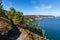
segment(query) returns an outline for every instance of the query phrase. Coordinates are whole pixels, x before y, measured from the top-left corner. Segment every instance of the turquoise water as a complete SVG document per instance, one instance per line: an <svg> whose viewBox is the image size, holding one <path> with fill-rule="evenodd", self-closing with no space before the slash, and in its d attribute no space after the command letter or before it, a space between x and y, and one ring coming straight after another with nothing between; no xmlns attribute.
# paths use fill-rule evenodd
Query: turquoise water
<svg viewBox="0 0 60 40"><path fill-rule="evenodd" d="M47 18L37 21L38 23L41 27L42 28L45 30L45 34L49 40L60 40L60 18Z"/></svg>

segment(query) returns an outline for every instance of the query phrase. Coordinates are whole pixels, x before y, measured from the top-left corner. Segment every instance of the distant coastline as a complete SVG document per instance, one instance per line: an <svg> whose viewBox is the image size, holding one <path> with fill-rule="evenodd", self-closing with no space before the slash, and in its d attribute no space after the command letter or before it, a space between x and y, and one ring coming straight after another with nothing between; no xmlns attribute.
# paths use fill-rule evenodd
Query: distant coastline
<svg viewBox="0 0 60 40"><path fill-rule="evenodd" d="M49 15L24 15L24 19L27 20L32 20L30 21L36 20L40 20L44 18L55 18L55 16Z"/></svg>

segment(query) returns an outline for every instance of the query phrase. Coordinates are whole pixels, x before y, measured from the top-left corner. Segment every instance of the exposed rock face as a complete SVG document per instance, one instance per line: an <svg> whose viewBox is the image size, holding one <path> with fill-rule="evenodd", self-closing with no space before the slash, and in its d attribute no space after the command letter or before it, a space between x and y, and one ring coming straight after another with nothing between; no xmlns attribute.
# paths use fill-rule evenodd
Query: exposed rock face
<svg viewBox="0 0 60 40"><path fill-rule="evenodd" d="M20 29L21 33L22 32L18 39L16 40L47 40L47 38L44 38L32 32L31 32L28 30L21 28Z"/></svg>
<svg viewBox="0 0 60 40"><path fill-rule="evenodd" d="M0 34L2 35L6 35L7 32L12 29L11 25L10 20L6 19L7 18L0 17Z"/></svg>
<svg viewBox="0 0 60 40"><path fill-rule="evenodd" d="M10 21L12 20L9 20L3 17L0 17L0 40L16 40L20 34L20 32L17 27L17 26L13 24L14 23Z"/></svg>

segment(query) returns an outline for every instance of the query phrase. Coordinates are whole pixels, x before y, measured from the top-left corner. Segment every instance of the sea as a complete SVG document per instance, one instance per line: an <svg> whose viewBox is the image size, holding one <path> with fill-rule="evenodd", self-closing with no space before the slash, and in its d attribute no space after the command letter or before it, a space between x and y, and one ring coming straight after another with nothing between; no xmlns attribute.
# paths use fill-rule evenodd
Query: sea
<svg viewBox="0 0 60 40"><path fill-rule="evenodd" d="M55 17L57 18L45 18L37 21L40 27L45 30L45 36L50 40L60 40L60 17Z"/></svg>

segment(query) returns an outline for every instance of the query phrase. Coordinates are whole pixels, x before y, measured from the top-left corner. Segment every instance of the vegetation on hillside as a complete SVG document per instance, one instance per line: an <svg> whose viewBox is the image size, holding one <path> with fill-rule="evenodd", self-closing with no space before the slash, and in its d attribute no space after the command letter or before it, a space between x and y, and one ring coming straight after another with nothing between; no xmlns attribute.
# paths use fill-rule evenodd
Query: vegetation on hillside
<svg viewBox="0 0 60 40"><path fill-rule="evenodd" d="M35 33L41 36L44 37L44 33L42 28L40 28L40 26L36 23L36 24L32 25L32 22L31 19L28 19L27 21L23 21L27 19L24 19L23 12L16 11L12 6L9 11L5 10L3 8L1 4L2 2L0 4L0 15L2 15L4 17L5 16L5 18L7 18L7 19L12 20L15 25L20 26L20 27L23 26L23 28L25 28L36 34ZM4 16L3 15L4 15Z"/></svg>

